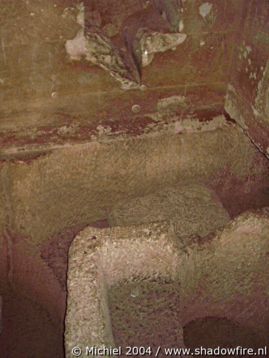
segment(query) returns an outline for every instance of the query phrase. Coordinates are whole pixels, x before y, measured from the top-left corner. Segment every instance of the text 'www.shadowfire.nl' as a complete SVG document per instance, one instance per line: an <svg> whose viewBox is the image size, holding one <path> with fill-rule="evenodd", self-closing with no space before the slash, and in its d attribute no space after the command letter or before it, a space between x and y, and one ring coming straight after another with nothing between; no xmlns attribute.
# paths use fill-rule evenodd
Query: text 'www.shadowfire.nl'
<svg viewBox="0 0 269 358"><path fill-rule="evenodd" d="M231 348L225 347L219 347L210 348L201 346L191 349L190 348L164 347L159 346L155 348L140 346L112 347L107 347L103 346L99 347L95 346L88 346L84 347L76 346L72 348L71 353L74 357L115 357L120 356L129 357L145 357L176 356L180 357L203 356L221 357L222 356L238 357L248 355L248 356L267 357L269 347L265 346L257 349L239 346Z"/></svg>

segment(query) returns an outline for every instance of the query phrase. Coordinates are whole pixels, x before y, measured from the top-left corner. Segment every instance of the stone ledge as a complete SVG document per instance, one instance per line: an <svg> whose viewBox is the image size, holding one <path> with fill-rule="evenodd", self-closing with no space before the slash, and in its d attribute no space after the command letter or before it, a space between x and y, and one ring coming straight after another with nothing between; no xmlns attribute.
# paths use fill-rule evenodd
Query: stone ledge
<svg viewBox="0 0 269 358"><path fill-rule="evenodd" d="M107 291L109 287L125 280L137 279L142 281L150 277L156 279L160 277L177 281L177 266L179 262L175 241L175 236L169 225L164 223L158 223L133 227L117 227L110 229L98 229L88 228L78 235L73 242L69 254L68 285L68 302L65 337L67 357L71 357L71 348L77 345L81 347L107 345L113 345L113 336L111 328L110 315L107 299ZM178 344L183 338L179 335Z"/></svg>
<svg viewBox="0 0 269 358"><path fill-rule="evenodd" d="M265 170L257 159L259 154L254 146L249 142L248 138L233 125L229 125L209 131L195 131L191 128L183 133L157 134L149 136L105 142L95 142L74 146L68 146L54 151L29 162L19 161L4 164L9 166L9 182L13 211L14 230L18 236L29 237L32 242L39 244L67 228L78 226L82 227L98 220L106 218L108 213L114 205L124 200L128 200L154 192L156 188L174 185L179 182L189 182L210 183L211 178L225 170L229 170L230 176L243 179L251 175Z"/></svg>
<svg viewBox="0 0 269 358"><path fill-rule="evenodd" d="M179 250L173 230L165 223L107 229L98 229L88 228L78 235L72 244L69 254L68 289L68 304L65 336L67 357L71 356L70 350L77 345L81 347L106 344L113 345L113 331L111 327L111 314L106 290L118 283L118 291L124 282L135 278L142 281L147 277L169 277L180 282L179 292L182 318L179 322L183 326L196 319L207 317L224 317L254 331L262 342L268 342L268 337L269 297L268 293L269 271L268 260L269 238L269 208L254 212L246 212L232 221L219 233L189 246L187 253ZM137 297L137 292L133 291L133 297ZM121 306L125 302L117 302Z"/></svg>

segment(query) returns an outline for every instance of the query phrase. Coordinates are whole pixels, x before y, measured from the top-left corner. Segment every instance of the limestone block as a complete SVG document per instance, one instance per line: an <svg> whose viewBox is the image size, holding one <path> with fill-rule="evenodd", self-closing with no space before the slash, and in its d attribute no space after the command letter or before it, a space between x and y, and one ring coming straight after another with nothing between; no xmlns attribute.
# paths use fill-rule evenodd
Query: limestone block
<svg viewBox="0 0 269 358"><path fill-rule="evenodd" d="M174 324L173 336L176 340L177 345L183 344L182 332L178 301L179 297L177 274L178 256L175 243L175 237L169 225L165 223L157 223L132 227L117 227L109 229L101 229L87 228L74 240L69 253L68 286L68 295L65 340L67 357L72 357L71 351L73 347L79 346L85 354L85 347L98 346L104 345L109 346L114 344L124 349L124 343L128 345L124 338L131 344L132 329L136 328L136 322L139 315L144 323L148 317L154 317L157 331ZM172 311L165 294L174 295L175 310L172 310L173 318L166 321L164 316ZM147 301L148 297L146 293L153 294L155 303L151 300ZM149 345L154 338L147 336ZM139 329L145 333L148 327L144 327ZM150 334L154 333L153 325ZM121 306L118 312L117 305ZM162 317L161 322L157 317ZM122 301L117 300L120 297Z"/></svg>
<svg viewBox="0 0 269 358"><path fill-rule="evenodd" d="M145 224L140 226L116 227L109 229L98 229L88 228L78 235L72 245L69 254L68 289L68 302L65 337L67 357L71 357L71 349L75 346L81 347L83 355L86 347L117 344L127 338L131 340L135 335L139 337L139 329L132 330L131 323L133 319L139 321L140 316L145 317L140 326L144 330L153 315L157 319L162 316L158 308L160 293L169 292L167 316L172 312L178 325L178 333L177 346L184 346L182 328L188 324L202 318L226 319L246 331L252 331L260 343L268 342L269 298L268 290L269 274L268 254L269 250L269 208L253 212L246 212L226 225L224 229L213 237L207 237L198 242L192 242L186 251L181 250L177 243L172 227L164 223ZM164 320L158 325L169 331L169 324ZM151 300L145 301L145 291L151 291ZM150 312L149 316L142 316L145 310ZM174 301L171 292L178 295ZM140 311L135 305L140 302ZM155 328L152 323L152 332Z"/></svg>
<svg viewBox="0 0 269 358"><path fill-rule="evenodd" d="M109 216L109 221L112 226L125 226L167 220L173 220L175 227L176 235L181 238L192 236L199 236L203 237L219 228L223 227L229 220L229 215L213 192L204 186L196 184L185 184L174 187L170 187L155 193L133 199L114 207Z"/></svg>

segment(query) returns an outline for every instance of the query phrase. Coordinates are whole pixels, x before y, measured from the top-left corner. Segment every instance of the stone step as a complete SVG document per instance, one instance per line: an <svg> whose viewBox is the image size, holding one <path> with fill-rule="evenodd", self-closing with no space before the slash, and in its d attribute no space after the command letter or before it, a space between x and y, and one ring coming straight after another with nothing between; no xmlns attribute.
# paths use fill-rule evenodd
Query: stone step
<svg viewBox="0 0 269 358"><path fill-rule="evenodd" d="M176 235L181 242L189 240L193 237L203 237L225 226L230 219L229 215L213 191L207 188L203 185L189 183L167 188L163 190L127 201L121 203L115 206L109 215L108 219L110 226L126 226L143 224L160 221L172 221L175 229Z"/></svg>
<svg viewBox="0 0 269 358"><path fill-rule="evenodd" d="M72 348L79 345L84 351L86 347L114 346L122 348L124 354L125 346L150 346L154 349L159 336L164 336L163 343L183 345L183 332L180 317L178 267L179 259L173 231L170 225L166 223L157 223L136 226L101 229L89 227L76 237L72 244L69 254L68 285L68 298L65 339L67 357L71 357ZM170 300L171 296L173 308L171 311ZM154 315L158 311L158 317ZM170 342L172 336L174 341Z"/></svg>
<svg viewBox="0 0 269 358"><path fill-rule="evenodd" d="M80 233L72 243L69 253L67 312L65 324L65 335L66 357L72 357L72 348L78 346L82 349L82 357L85 352L86 347L121 346L127 341L132 345L137 344L136 338L140 340L139 347L144 345L143 336L153 350L156 346L155 333L169 332L169 337L174 337L176 342L159 338L158 342L163 348L166 344L184 348L184 327L190 323L203 318L214 317L216 322L220 319L224 319L237 326L245 332L255 332L255 340L263 344L268 339L269 299L268 293L269 271L268 261L269 243L269 209L264 209L257 212L246 212L227 224L223 230L218 232L209 240L189 245L187 253L179 249L173 227L166 222L129 226L116 227L101 229L89 227ZM154 317L155 321L148 336L148 326ZM240 333L234 340L240 347ZM171 334L171 329L178 334ZM220 347L222 342L216 342Z"/></svg>

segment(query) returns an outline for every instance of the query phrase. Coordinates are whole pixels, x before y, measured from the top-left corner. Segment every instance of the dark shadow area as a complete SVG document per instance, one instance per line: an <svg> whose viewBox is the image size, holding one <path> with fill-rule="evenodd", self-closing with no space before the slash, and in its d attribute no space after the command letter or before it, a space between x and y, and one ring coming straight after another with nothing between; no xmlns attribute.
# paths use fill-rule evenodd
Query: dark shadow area
<svg viewBox="0 0 269 358"><path fill-rule="evenodd" d="M3 329L0 336L1 358L46 358L50 357L59 358L63 358L64 356L62 333L63 328L61 321L58 324L49 317L46 311L36 303L21 295L21 294L10 289L3 296Z"/></svg>
<svg viewBox="0 0 269 358"><path fill-rule="evenodd" d="M138 347L150 347L155 353L159 345L166 347L179 346L182 339L182 329L180 319L179 286L179 282L170 279L160 278L144 278L141 277L131 281L121 282L111 287L108 291L108 299L111 318L112 329L116 346L127 347L125 346ZM129 357L135 357L136 355L134 351ZM165 357L161 351L158 357ZM146 352L140 352L143 357ZM127 357L123 353L120 357Z"/></svg>
<svg viewBox="0 0 269 358"><path fill-rule="evenodd" d="M187 347L192 348L200 347L200 346L208 348L221 347L225 347L230 348L239 346L247 348L252 348L254 349L263 348L267 343L260 337L258 333L248 327L244 327L226 318L212 317L205 317L189 322L184 328L184 342ZM249 357L249 355L240 355L245 357Z"/></svg>

